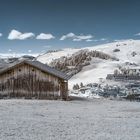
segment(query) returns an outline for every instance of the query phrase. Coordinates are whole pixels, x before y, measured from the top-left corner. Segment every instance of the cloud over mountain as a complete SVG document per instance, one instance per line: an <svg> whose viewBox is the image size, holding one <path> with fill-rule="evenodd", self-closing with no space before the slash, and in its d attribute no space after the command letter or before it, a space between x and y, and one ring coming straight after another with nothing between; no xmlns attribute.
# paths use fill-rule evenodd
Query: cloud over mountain
<svg viewBox="0 0 140 140"><path fill-rule="evenodd" d="M133 36L140 36L140 33L138 33Z"/></svg>
<svg viewBox="0 0 140 140"><path fill-rule="evenodd" d="M82 35L77 35L73 33L69 33L65 35L63 35L60 39L60 40L71 39L73 40L71 41L83 41L83 40L87 41L87 42L93 38L93 36L91 35L86 35L80 34Z"/></svg>
<svg viewBox="0 0 140 140"><path fill-rule="evenodd" d="M41 34L37 35L36 39L47 40L54 39L55 38L52 34L48 33L50 34L40 33Z"/></svg>
<svg viewBox="0 0 140 140"><path fill-rule="evenodd" d="M4 34L0 33L0 37L2 37L2 35Z"/></svg>
<svg viewBox="0 0 140 140"><path fill-rule="evenodd" d="M34 37L35 36L34 33L30 32L24 33L22 33L14 29L12 30L11 31L8 36L8 39L11 40L23 40Z"/></svg>

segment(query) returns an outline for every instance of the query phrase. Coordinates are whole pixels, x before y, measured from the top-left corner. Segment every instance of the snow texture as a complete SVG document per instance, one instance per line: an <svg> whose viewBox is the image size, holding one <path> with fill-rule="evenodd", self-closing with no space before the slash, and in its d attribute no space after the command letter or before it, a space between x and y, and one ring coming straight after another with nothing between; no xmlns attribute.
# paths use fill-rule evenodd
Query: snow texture
<svg viewBox="0 0 140 140"><path fill-rule="evenodd" d="M0 100L0 140L139 140L140 136L140 107L138 102L118 101L109 100L101 99L87 100L87 99L68 101L67 102L61 101L34 100L19 100L13 99L15 100Z"/></svg>

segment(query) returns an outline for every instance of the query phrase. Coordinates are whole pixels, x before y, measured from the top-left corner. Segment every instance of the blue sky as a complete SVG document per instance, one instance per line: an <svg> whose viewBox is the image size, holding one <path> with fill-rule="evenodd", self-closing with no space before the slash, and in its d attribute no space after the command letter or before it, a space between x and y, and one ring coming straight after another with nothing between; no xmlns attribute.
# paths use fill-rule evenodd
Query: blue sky
<svg viewBox="0 0 140 140"><path fill-rule="evenodd" d="M124 39L140 39L140 34L138 34L140 31L140 0L0 0L0 50L1 53L5 53L13 51L16 52L27 52L31 50L33 53L40 52L44 50L53 49L59 49L69 47L73 48L80 47L91 46L104 43L111 42L115 40Z"/></svg>

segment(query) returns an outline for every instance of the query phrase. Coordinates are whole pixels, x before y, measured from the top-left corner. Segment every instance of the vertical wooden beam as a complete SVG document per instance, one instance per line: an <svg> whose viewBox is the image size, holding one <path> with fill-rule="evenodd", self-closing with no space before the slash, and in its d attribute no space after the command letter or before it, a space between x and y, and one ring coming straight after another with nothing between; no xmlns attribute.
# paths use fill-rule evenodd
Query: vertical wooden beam
<svg viewBox="0 0 140 140"><path fill-rule="evenodd" d="M62 100L67 100L68 98L68 81L61 80L60 83L60 95Z"/></svg>

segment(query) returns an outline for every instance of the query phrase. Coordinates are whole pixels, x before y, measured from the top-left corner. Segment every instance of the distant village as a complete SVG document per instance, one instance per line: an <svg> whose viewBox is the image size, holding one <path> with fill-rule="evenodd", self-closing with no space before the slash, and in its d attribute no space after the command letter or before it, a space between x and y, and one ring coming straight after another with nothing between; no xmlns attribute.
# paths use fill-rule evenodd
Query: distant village
<svg viewBox="0 0 140 140"><path fill-rule="evenodd" d="M140 67L132 67L130 68L121 68L114 70L114 73L112 74L108 74L105 81L101 78L99 83L92 83L85 85L82 84L84 83L80 83L80 85L77 84L73 86L73 89L72 94L74 95L78 94L81 96L89 98L102 98L119 99L125 99L133 101L140 101Z"/></svg>
<svg viewBox="0 0 140 140"><path fill-rule="evenodd" d="M116 69L114 72L114 74L108 74L106 78L106 79L110 80L121 81L126 81L135 80L133 81L138 80L140 80L140 67L133 67L129 68L124 68Z"/></svg>

